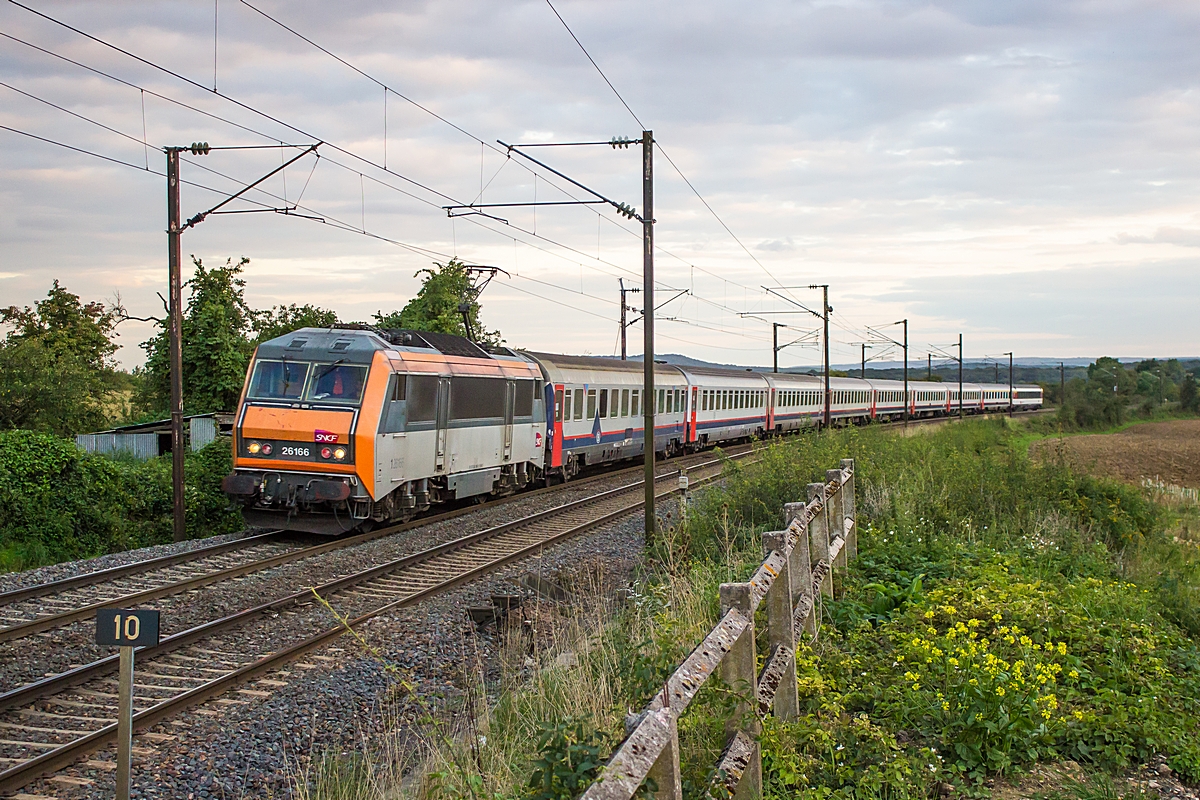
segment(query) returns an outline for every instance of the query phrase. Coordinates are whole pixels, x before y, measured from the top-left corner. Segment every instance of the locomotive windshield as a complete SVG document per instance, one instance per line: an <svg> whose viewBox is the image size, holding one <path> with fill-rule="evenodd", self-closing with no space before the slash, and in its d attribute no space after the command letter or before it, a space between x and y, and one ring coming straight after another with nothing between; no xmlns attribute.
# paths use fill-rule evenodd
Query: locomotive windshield
<svg viewBox="0 0 1200 800"><path fill-rule="evenodd" d="M337 362L330 364L313 364L309 362L258 360L251 378L248 397L252 399L306 401L322 403L358 403L361 399L368 369L362 365L350 365Z"/></svg>
<svg viewBox="0 0 1200 800"><path fill-rule="evenodd" d="M256 363L249 392L249 397L267 399L301 399L311 364L306 362L284 361L260 361Z"/></svg>
<svg viewBox="0 0 1200 800"><path fill-rule="evenodd" d="M346 365L336 362L329 365L318 365L312 385L305 399L316 401L352 402L357 403L361 398L368 367L355 365Z"/></svg>

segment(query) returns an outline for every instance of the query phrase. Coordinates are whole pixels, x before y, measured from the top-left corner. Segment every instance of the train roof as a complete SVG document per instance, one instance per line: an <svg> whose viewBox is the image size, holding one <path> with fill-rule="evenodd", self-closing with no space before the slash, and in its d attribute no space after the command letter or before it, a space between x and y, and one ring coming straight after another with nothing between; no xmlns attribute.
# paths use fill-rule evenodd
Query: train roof
<svg viewBox="0 0 1200 800"><path fill-rule="evenodd" d="M347 324L324 328L302 328L259 344L257 354L261 358L293 358L309 361L330 359L353 363L370 363L376 351L423 352L463 358L528 360L523 356L506 347L481 346L463 337L449 334L405 329L380 329L364 325Z"/></svg>

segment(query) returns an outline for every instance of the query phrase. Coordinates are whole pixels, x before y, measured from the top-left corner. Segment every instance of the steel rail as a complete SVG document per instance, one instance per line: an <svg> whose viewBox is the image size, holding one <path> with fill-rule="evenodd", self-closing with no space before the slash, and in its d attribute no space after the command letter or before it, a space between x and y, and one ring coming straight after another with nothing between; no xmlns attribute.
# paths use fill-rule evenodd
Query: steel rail
<svg viewBox="0 0 1200 800"><path fill-rule="evenodd" d="M0 606L6 605L63 591L101 583L117 578L127 577L147 571L173 566L177 564L234 551L278 538L282 531L271 531L221 543L202 546L190 550L85 573L48 582L15 589L0 593Z"/></svg>
<svg viewBox="0 0 1200 800"><path fill-rule="evenodd" d="M70 610L40 617L0 629L0 643L60 627L91 617L98 609L131 606L250 574L291 562L317 556L333 550L346 548L427 525L439 523L482 510L481 505L468 506L312 546L291 551L139 591L88 603ZM515 501L615 477L642 470L640 466L599 473L577 480L506 496L484 505L493 508ZM186 553L162 558L174 559L173 564L188 561ZM238 549L229 547L232 543L224 543L213 548ZM56 585L52 583L28 588L32 590ZM677 458L695 458L694 453ZM279 532L274 532L260 537L276 536ZM219 554L208 550L206 556ZM50 592L42 592L32 597L42 596Z"/></svg>
<svg viewBox="0 0 1200 800"><path fill-rule="evenodd" d="M444 580L376 608L349 621L238 668L222 676L159 703L134 715L134 726L144 728L291 661L334 640L377 615L420 602L564 540L640 510L645 500L638 499L617 509L460 572ZM256 615L285 608L311 598L313 592L328 595L369 580L493 538L505 532L641 488L639 481L485 530L259 606L169 637L157 646L136 651L144 658L164 653L236 625ZM82 737L0 772L0 792L12 791L49 772L63 768L112 739L117 732L114 722ZM0 709L7 709L114 671L118 656L112 656L0 696ZM696 486L720 478L722 468L713 474L695 479ZM695 469L723 465L724 459L714 459L690 468ZM663 481L682 472L676 469L655 478ZM679 491L673 488L655 494L667 497ZM751 450L729 458L740 458L755 452Z"/></svg>

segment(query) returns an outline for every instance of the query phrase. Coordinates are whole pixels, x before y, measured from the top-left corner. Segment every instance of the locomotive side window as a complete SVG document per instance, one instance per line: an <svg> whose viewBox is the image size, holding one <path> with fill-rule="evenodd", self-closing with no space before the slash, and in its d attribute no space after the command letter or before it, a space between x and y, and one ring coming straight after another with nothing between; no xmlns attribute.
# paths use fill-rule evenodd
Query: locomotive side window
<svg viewBox="0 0 1200 800"><path fill-rule="evenodd" d="M409 375L407 381L407 401L408 418L409 422L430 422L435 420L437 403L438 377L434 375Z"/></svg>
<svg viewBox="0 0 1200 800"><path fill-rule="evenodd" d="M256 363L248 396L253 398L274 399L299 399L304 388L306 378L311 364L304 362L276 361L260 361Z"/></svg>
<svg viewBox="0 0 1200 800"><path fill-rule="evenodd" d="M563 419L563 412L564 394L563 390L559 389L555 391L555 421L560 423Z"/></svg>
<svg viewBox="0 0 1200 800"><path fill-rule="evenodd" d="M574 390L573 411L573 420L580 420L583 418L584 404L584 390L578 388Z"/></svg>
<svg viewBox="0 0 1200 800"><path fill-rule="evenodd" d="M519 380L515 382L515 393L514 416L521 417L525 417L532 416L535 393L535 381Z"/></svg>
<svg viewBox="0 0 1200 800"><path fill-rule="evenodd" d="M504 418L505 379L480 377L454 377L451 383L450 420L463 420L497 418Z"/></svg>
<svg viewBox="0 0 1200 800"><path fill-rule="evenodd" d="M385 404L380 422L379 433L397 433L403 431L403 401L405 400L406 376L402 374L393 374L390 378Z"/></svg>

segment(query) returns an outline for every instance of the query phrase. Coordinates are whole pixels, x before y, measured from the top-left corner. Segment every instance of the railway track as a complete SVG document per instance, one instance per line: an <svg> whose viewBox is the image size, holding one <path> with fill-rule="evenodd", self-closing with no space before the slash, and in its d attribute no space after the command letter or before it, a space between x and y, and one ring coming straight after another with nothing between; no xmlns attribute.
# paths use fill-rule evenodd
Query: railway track
<svg viewBox="0 0 1200 800"><path fill-rule="evenodd" d="M638 511L642 506L642 481L634 481L406 556L254 607L167 637L158 646L139 650L135 690L135 728L145 728L280 668L336 640L346 632L344 625L331 625L329 614L314 598L314 590L355 628L379 615L419 602L539 552L547 547ZM0 695L0 792L16 791L38 777L66 767L116 738L117 656L112 655ZM707 454L698 464L696 455L684 460L693 486L718 478L724 462ZM677 468L656 476L659 497L676 493ZM244 691L259 696L269 693L273 680ZM752 454L749 448L734 458Z"/></svg>
<svg viewBox="0 0 1200 800"><path fill-rule="evenodd" d="M283 539L278 531L205 548L144 561L0 594L0 644L93 618L98 608L132 607L287 564L428 525L438 523L514 501L628 475L640 474L641 465L620 470L600 473L574 481L501 498L484 506L474 505L367 532L310 546ZM660 469L668 470L706 456L688 455L662 462Z"/></svg>

